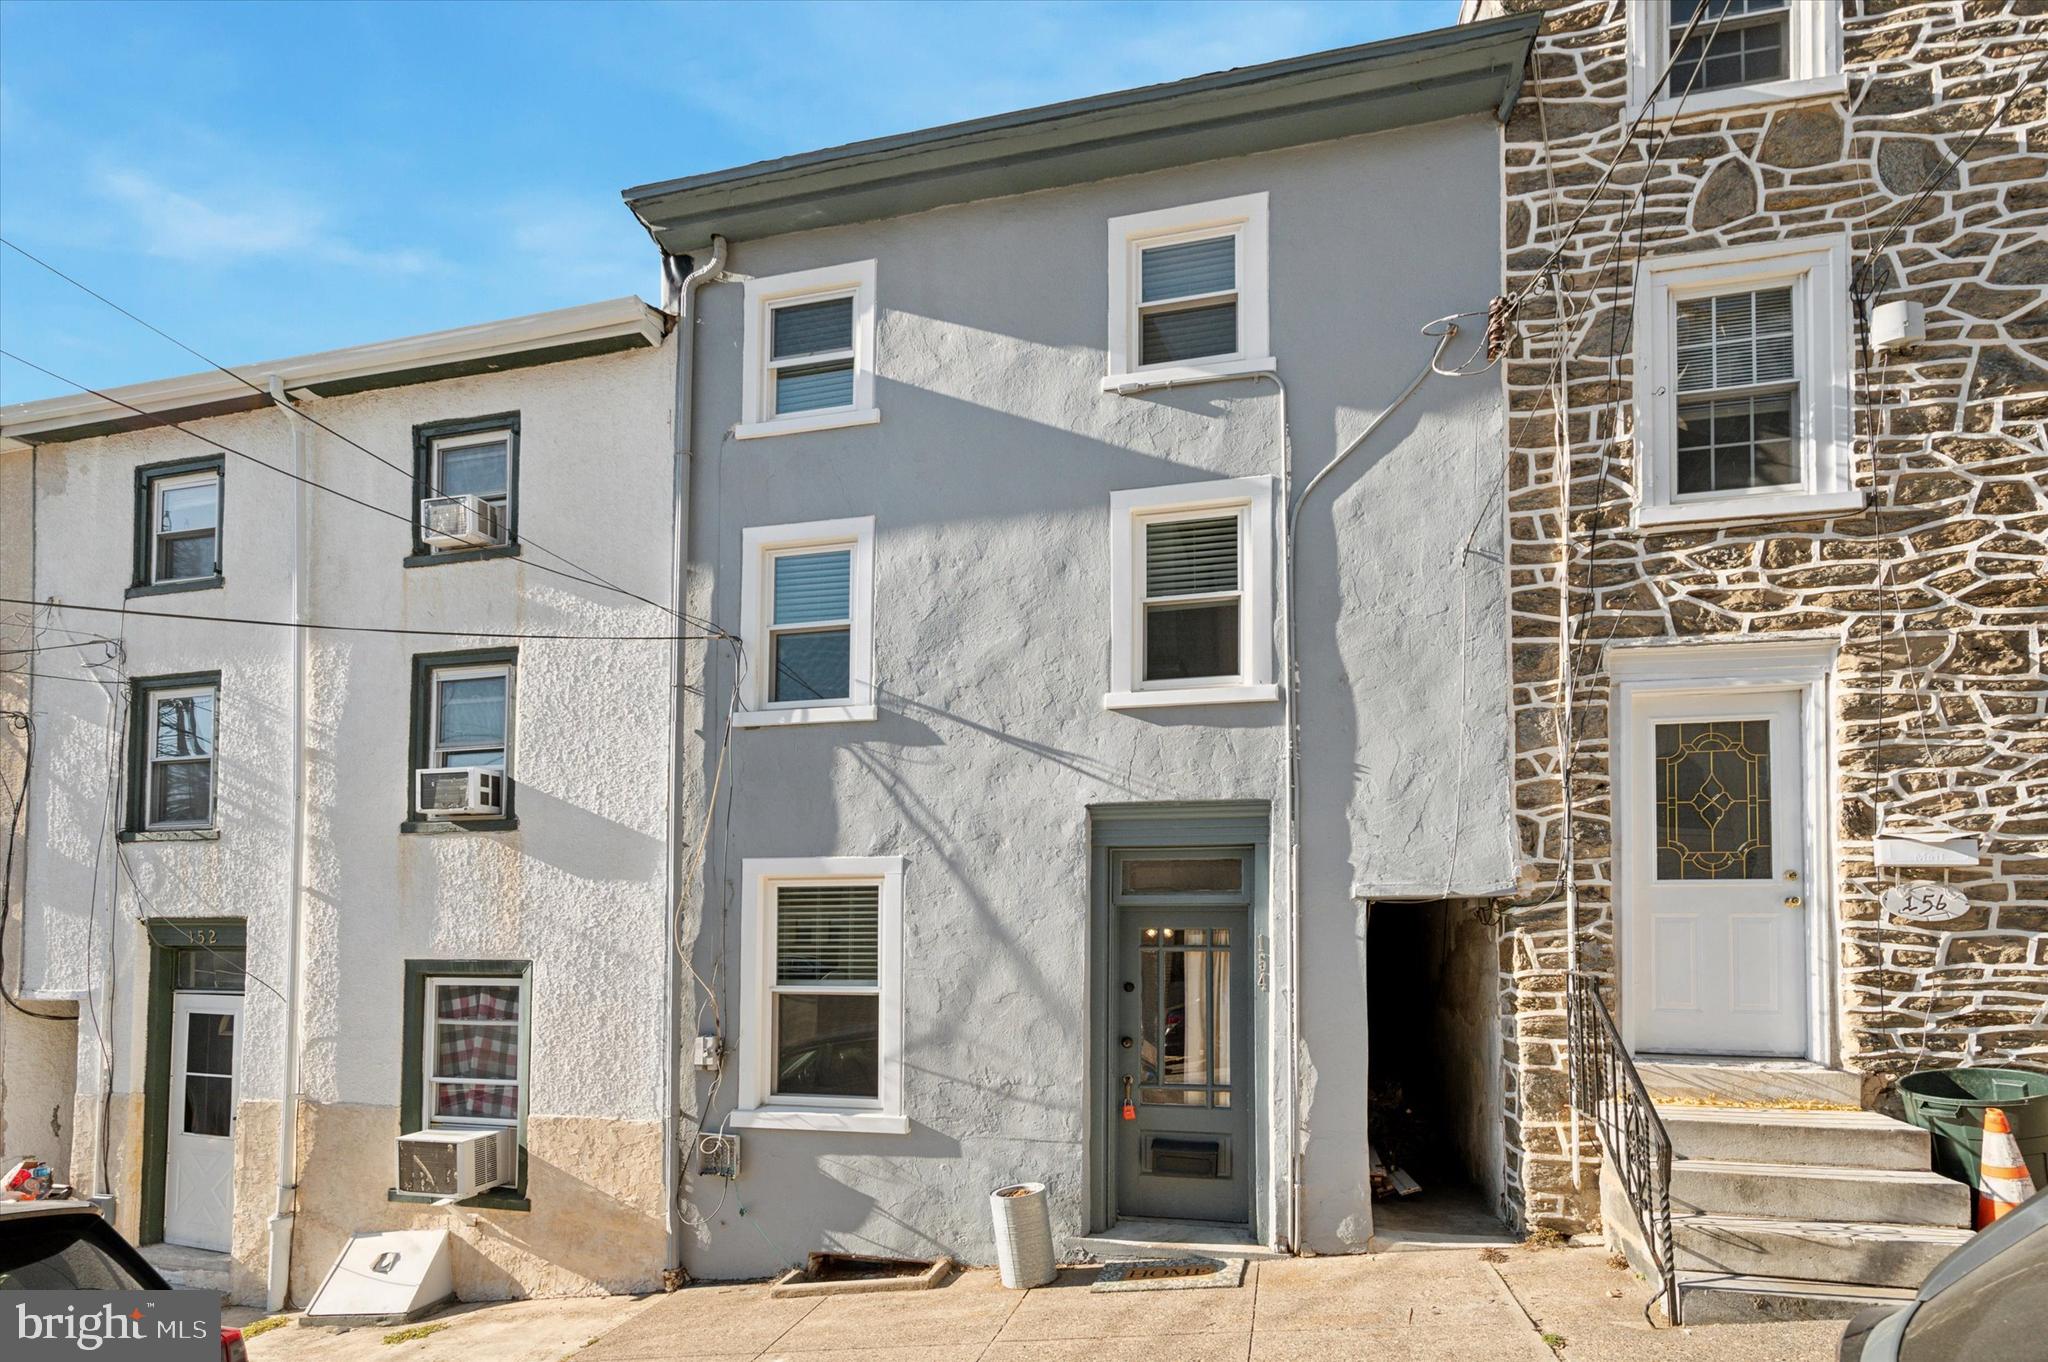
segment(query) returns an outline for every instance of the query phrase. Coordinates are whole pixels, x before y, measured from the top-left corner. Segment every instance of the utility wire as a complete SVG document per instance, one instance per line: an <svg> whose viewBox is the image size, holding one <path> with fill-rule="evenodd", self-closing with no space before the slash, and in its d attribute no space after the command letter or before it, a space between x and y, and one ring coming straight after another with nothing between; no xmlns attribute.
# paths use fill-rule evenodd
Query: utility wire
<svg viewBox="0 0 2048 1362"><path fill-rule="evenodd" d="M1923 201L1951 175L1991 130L2001 122L2020 94L2034 87L2044 71L2048 71L2048 52L2008 93L1998 108L1961 149L1949 158L1946 164L1932 176L1894 218L1883 238L1868 254L1853 279L1850 290L1851 297L1860 301L1870 296L1869 282L1871 273L1901 229Z"/></svg>
<svg viewBox="0 0 2048 1362"><path fill-rule="evenodd" d="M1530 281L1509 300L1507 311L1513 313L1541 281L1547 271L1562 255L1581 223L1590 212L1632 144L1635 133L1656 105L1655 92L1664 88L1671 72L1708 7L1704 2L1694 12L1678 40L1672 44L1671 53L1657 79L1649 86L1642 107L1628 126L1613 156L1589 195L1548 256L1535 268ZM1710 45L1729 13L1724 4L1702 46ZM1704 61L1696 61L1687 91L1698 76ZM1669 116L1675 122L1678 110Z"/></svg>
<svg viewBox="0 0 2048 1362"><path fill-rule="evenodd" d="M384 635L546 641L664 642L713 640L723 635L681 634L629 634L502 632L385 626L331 624L321 622L278 620L249 617L148 610L132 607L113 607L54 601L51 608L95 613L189 621L236 624L315 631L364 633ZM41 603L30 599L0 596L0 604L36 606Z"/></svg>
<svg viewBox="0 0 2048 1362"><path fill-rule="evenodd" d="M328 485L197 432L180 423L144 410L53 371L1 347L0 354L72 387L123 408L160 427L175 430L215 450L233 455L298 483L413 527L413 518ZM693 619L674 609L607 582L528 560L524 565L530 569L602 589L613 590L677 618L711 631L714 636L725 637L727 632L707 621Z"/></svg>
<svg viewBox="0 0 2048 1362"><path fill-rule="evenodd" d="M199 351L8 239L0 236L0 243L142 326L275 405L279 405L271 391ZM519 542L589 576L578 580L608 589L683 618L682 613L603 578L592 570L526 536ZM288 414L303 419L411 481L416 477L415 470L387 458L332 427L299 406L288 407ZM75 387L81 386L32 364L28 366ZM426 489L437 497L445 494L428 479ZM718 630L710 621L690 621L706 629ZM94 393L104 400L117 401L102 393ZM402 516L407 523L412 525L412 517Z"/></svg>

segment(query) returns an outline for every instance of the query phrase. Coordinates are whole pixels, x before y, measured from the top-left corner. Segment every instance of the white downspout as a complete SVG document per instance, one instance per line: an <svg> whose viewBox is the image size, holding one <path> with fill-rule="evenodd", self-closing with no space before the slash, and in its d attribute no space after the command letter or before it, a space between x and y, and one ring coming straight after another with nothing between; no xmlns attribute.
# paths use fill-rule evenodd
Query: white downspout
<svg viewBox="0 0 2048 1362"><path fill-rule="evenodd" d="M284 1309L288 1303L297 1189L296 1142L298 1106L302 957L302 911L305 887L307 639L304 624L308 617L306 555L310 489L307 482L309 439L305 423L295 411L278 375L269 375L269 391L276 406L288 414L292 438L292 469L302 479L295 490L291 543L292 629L288 635L292 654L291 743L291 858L288 892L283 1079L279 1112L278 1165L275 1209L268 1222L269 1231L266 1306L271 1313Z"/></svg>
<svg viewBox="0 0 2048 1362"><path fill-rule="evenodd" d="M680 1272L682 1248L679 1209L685 1160L679 1145L682 1072L680 999L684 944L681 939L684 884L685 811L679 794L688 717L683 703L687 642L679 636L672 645L669 682L672 708L668 758L669 825L665 858L666 899L664 1000L667 1031L663 1072L663 1150L664 1218L667 1270ZM688 632L680 627L687 605L690 498L693 462L694 297L700 285L722 272L728 255L725 238L713 235L710 257L673 286L677 344L673 431L671 601L678 635Z"/></svg>

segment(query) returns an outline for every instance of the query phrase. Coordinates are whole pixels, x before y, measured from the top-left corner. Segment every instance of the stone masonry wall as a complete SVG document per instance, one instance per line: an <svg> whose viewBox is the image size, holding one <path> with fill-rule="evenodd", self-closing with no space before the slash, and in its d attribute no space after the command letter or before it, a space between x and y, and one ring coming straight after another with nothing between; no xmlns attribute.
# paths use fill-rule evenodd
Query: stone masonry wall
<svg viewBox="0 0 2048 1362"><path fill-rule="evenodd" d="M1561 825L1559 464L1551 383L1562 339L1569 428L1569 580L1563 603L1576 619L1573 758L1582 967L1612 978L1606 641L1832 630L1841 640L1832 722L1839 1040L1845 1065L1879 1076L1961 1060L2048 1063L2048 339L2048 109L2037 81L1902 229L1889 254L1901 274L1877 294L1926 304L1928 343L1886 368L1857 367L1855 478L1869 509L1822 519L1637 532L1629 524L1636 480L1630 426L1632 268L1635 258L1769 239L1847 233L1859 267L1903 207L1983 124L2048 47L2048 0L1848 0L1843 19L1848 95L1683 117L1648 168L1665 130L1647 123L1561 258L1565 309L1546 291L1528 300L1503 367L1511 405L1509 464L1517 795L1522 839L1539 879L1504 915L1501 948L1509 1211L1532 1223L1577 1228L1597 1213L1590 1157L1582 1189L1570 1183L1564 1056L1565 907L1558 880ZM1623 0L1550 3L1523 95L1504 136L1506 290L1511 296L1535 275L1620 144L1628 116ZM1932 819L1982 839L1983 865L1949 876L1971 901L1967 917L1929 929L1882 919L1877 897L1897 873L1874 868L1871 839L1880 817Z"/></svg>

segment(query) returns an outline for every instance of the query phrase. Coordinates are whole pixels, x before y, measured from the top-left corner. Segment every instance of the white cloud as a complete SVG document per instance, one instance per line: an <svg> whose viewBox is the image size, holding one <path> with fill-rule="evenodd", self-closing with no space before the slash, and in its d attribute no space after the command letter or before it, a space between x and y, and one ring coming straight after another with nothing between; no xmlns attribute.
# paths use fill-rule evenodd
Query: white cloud
<svg viewBox="0 0 2048 1362"><path fill-rule="evenodd" d="M175 189L136 169L110 166L91 177L95 194L130 214L143 253L195 264L225 266L257 259L289 257L385 273L416 274L440 267L435 255L424 250L367 248L350 240L333 226L329 212L287 193L245 185L217 184L205 197Z"/></svg>

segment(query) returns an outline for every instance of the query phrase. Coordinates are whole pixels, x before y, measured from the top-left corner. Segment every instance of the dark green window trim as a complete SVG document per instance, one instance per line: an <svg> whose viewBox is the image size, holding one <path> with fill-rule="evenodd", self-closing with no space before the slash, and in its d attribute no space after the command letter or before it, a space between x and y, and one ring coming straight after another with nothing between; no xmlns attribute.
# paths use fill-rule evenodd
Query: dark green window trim
<svg viewBox="0 0 2048 1362"><path fill-rule="evenodd" d="M127 744L125 821L118 840L129 842L150 841L218 841L220 767L217 750L220 716L221 672L212 671L136 678L130 680ZM147 791L146 728L148 717L148 696L156 690L211 686L215 695L216 751L213 758L213 824L203 828L151 830L145 826Z"/></svg>
<svg viewBox="0 0 2048 1362"><path fill-rule="evenodd" d="M246 922L238 918L175 919L152 917L147 921L148 955L141 1190L140 1242L149 1243L161 1241L164 1209L174 986L177 954L183 950L246 950Z"/></svg>
<svg viewBox="0 0 2048 1362"><path fill-rule="evenodd" d="M135 475L135 535L131 584L126 593L129 597L213 589L224 585L225 497L225 455L219 455L141 465ZM154 484L159 480L212 470L219 481L215 536L215 571L210 577L160 585L153 581L152 501Z"/></svg>
<svg viewBox="0 0 2048 1362"><path fill-rule="evenodd" d="M536 1004L530 960L462 960L408 959L404 965L404 1014L400 1101L400 1134L425 1130L424 1067L426 981L433 977L519 977L524 983L520 1027L521 1062L529 1077L521 1083L515 1137L517 1156L516 1184L497 1188L456 1204L469 1207L528 1210L527 1128L530 1094L532 1015ZM432 1202L436 1198L390 1190L387 1200Z"/></svg>
<svg viewBox="0 0 2048 1362"><path fill-rule="evenodd" d="M403 561L408 568L513 556L518 556L520 421L520 414L516 411L483 416L425 423L413 427L414 473L411 553ZM508 432L506 536L505 544L444 553L431 553L419 529L419 509L421 501L433 496L432 453L435 440L496 430Z"/></svg>
<svg viewBox="0 0 2048 1362"><path fill-rule="evenodd" d="M518 648L494 648L414 655L411 688L411 723L405 784L407 817L400 825L400 833L450 833L512 831L517 829L515 748ZM501 664L510 667L512 675L507 691L506 755L503 770L503 814L489 818L423 819L414 803L416 794L414 773L426 765L431 737L431 677L437 669Z"/></svg>

